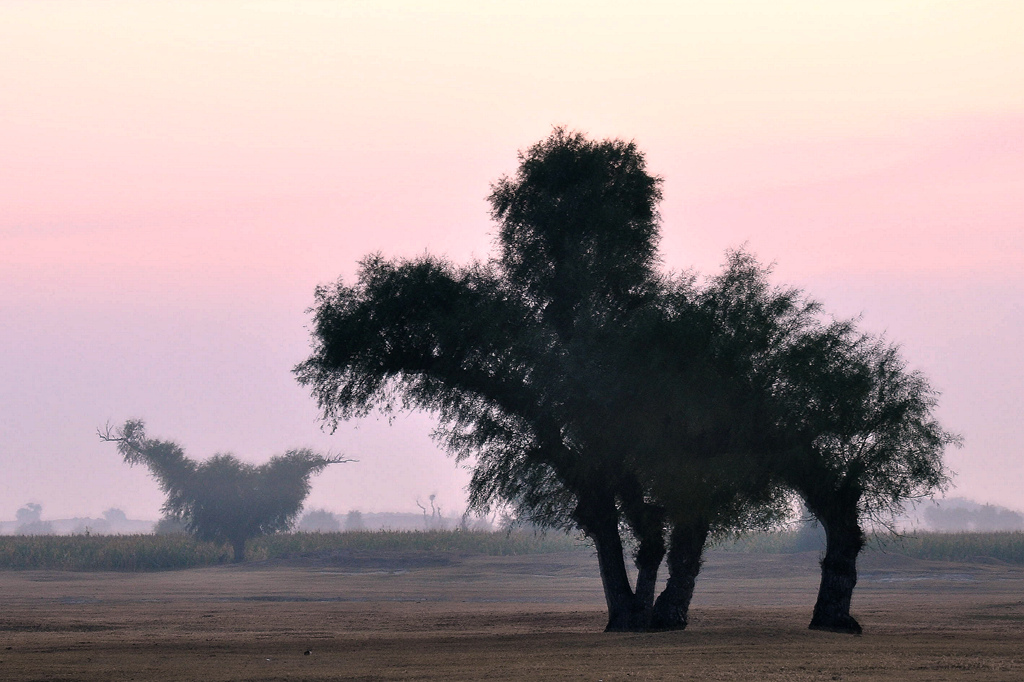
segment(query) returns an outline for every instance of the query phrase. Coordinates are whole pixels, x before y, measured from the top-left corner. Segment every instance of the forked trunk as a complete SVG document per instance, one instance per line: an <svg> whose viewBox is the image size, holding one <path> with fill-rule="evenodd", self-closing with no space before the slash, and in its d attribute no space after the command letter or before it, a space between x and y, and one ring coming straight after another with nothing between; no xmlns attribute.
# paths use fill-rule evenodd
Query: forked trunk
<svg viewBox="0 0 1024 682"><path fill-rule="evenodd" d="M688 622L688 610L693 595L696 579L702 565L703 551L709 532L709 525L703 519L691 524L674 525L671 532L667 559L669 576L666 586L654 604L651 629L684 629Z"/></svg>
<svg viewBox="0 0 1024 682"><path fill-rule="evenodd" d="M861 634L862 627L850 614L852 595L857 581L856 560L865 543L863 533L854 513L853 518L819 518L826 532L826 553L821 562L821 580L811 623L809 629L854 634Z"/></svg>
<svg viewBox="0 0 1024 682"><path fill-rule="evenodd" d="M658 567L662 558L655 552L644 552L642 547L638 555L638 568L637 593L632 590L626 568L622 542L619 534L618 517L612 498L598 509L593 504L585 510L578 506L575 517L581 528L595 543L600 571L608 612L606 632L645 631L648 627L652 611L652 604Z"/></svg>
<svg viewBox="0 0 1024 682"><path fill-rule="evenodd" d="M621 540L617 528L607 529L598 534L590 534L596 545L601 578L608 610L608 620L605 631L633 631L645 627L636 623L636 596L631 587L625 565Z"/></svg>
<svg viewBox="0 0 1024 682"><path fill-rule="evenodd" d="M638 542L634 563L638 571L635 589L631 630L644 630L649 628L653 614L655 594L659 569L666 553L666 546L664 533L665 515L663 508L643 501L642 492L631 499L623 499L627 520L632 531Z"/></svg>
<svg viewBox="0 0 1024 682"><path fill-rule="evenodd" d="M630 631L642 631L649 628L653 615L654 601L658 572L662 558L660 555L656 560L652 557L644 557L638 553L636 564L638 572L633 602Z"/></svg>

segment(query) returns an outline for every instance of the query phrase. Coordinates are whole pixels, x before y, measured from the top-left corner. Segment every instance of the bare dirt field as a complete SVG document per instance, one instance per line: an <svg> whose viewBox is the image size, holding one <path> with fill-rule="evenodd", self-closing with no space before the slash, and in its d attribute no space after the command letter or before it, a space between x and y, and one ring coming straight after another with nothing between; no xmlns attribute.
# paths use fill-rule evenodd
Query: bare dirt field
<svg viewBox="0 0 1024 682"><path fill-rule="evenodd" d="M1002 564L953 564L874 554L864 558L853 610L866 630L860 637L807 631L816 585L816 554L754 555L711 553L699 582L689 629L679 633L603 634L603 600L594 558L585 552L510 557L456 556L428 553L343 553L325 558L141 574L0 571L0 680L18 680L494 680L858 680L1024 680L1024 568Z"/></svg>

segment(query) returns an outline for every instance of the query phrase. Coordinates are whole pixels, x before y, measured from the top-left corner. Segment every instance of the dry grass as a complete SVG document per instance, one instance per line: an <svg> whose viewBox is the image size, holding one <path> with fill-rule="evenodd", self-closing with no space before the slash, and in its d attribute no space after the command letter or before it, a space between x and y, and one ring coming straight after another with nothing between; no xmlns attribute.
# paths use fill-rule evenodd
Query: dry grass
<svg viewBox="0 0 1024 682"><path fill-rule="evenodd" d="M865 559L853 610L867 630L861 638L806 631L816 586L816 555L712 555L698 584L691 627L683 633L603 635L603 599L592 556L579 552L503 557L426 552L366 551L303 559L156 573L0 572L4 608L0 616L0 680L446 680L455 679L546 680L765 679L769 680L1024 679L1024 568L1000 564L951 564L875 554Z"/></svg>

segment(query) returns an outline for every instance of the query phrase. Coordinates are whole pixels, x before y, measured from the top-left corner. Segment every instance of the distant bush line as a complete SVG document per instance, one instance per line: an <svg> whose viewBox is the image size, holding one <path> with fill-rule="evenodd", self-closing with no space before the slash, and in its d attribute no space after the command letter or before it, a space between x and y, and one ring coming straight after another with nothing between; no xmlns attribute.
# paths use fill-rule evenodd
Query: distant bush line
<svg viewBox="0 0 1024 682"><path fill-rule="evenodd" d="M38 569L80 571L115 571L130 572L184 569L230 563L232 556L231 547L196 541L184 533L143 535L0 536L0 570L25 570ZM249 562L327 554L334 551L430 551L500 556L547 553L579 550L589 547L585 542L561 533L438 531L379 531L315 533L281 533L252 540L247 553Z"/></svg>
<svg viewBox="0 0 1024 682"><path fill-rule="evenodd" d="M138 572L182 569L231 563L230 547L198 542L184 534L163 535L65 536L0 536L0 570L45 570ZM590 544L562 533L436 531L381 531L314 533L282 533L253 540L251 545L249 562L323 555L338 551L424 551L501 556L592 550ZM876 536L872 538L867 551L881 551L922 559L967 562L993 559L1007 563L1024 565L1024 531L979 533L925 533L899 538ZM747 553L789 553L821 550L821 539L806 530L752 535L719 543L714 550Z"/></svg>

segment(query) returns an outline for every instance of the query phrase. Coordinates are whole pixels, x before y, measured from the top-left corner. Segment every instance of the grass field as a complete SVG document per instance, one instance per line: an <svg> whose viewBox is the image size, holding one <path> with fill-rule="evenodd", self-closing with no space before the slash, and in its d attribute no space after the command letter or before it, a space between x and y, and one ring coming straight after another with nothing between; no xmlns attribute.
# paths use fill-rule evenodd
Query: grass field
<svg viewBox="0 0 1024 682"><path fill-rule="evenodd" d="M1003 680L1024 678L1024 567L1001 563L950 563L874 553L864 556L853 610L866 629L861 637L807 631L817 580L817 553L751 554L712 551L698 583L690 628L681 633L602 634L604 605L594 557L587 551L495 555L419 550L350 550L181 571L135 572L0 571L0 679L9 680L513 680L931 680L946 679Z"/></svg>
<svg viewBox="0 0 1024 682"><path fill-rule="evenodd" d="M81 571L138 571L171 570L218 565L231 562L231 548L197 541L184 534L147 535L0 536L0 570L47 569ZM432 531L368 531L337 533L283 533L259 538L250 542L247 548L248 561L286 558L342 551L428 551L482 554L498 556L569 551L586 549L585 543L563 533Z"/></svg>
<svg viewBox="0 0 1024 682"><path fill-rule="evenodd" d="M225 564L232 558L229 547L197 542L181 534L166 535L92 536L0 536L0 570L48 569L82 571L137 571L170 570ZM369 531L338 533L284 533L257 539L249 544L249 560L293 558L342 551L429 551L500 556L571 551L589 551L589 543L562 533L442 531ZM993 560L1024 565L1024 532L994 532L990 533L926 533L898 538L878 536L871 538L865 553L899 554L915 558L967 562ZM821 548L822 538L803 532L782 532L747 536L718 544L717 550L749 554L796 553Z"/></svg>

